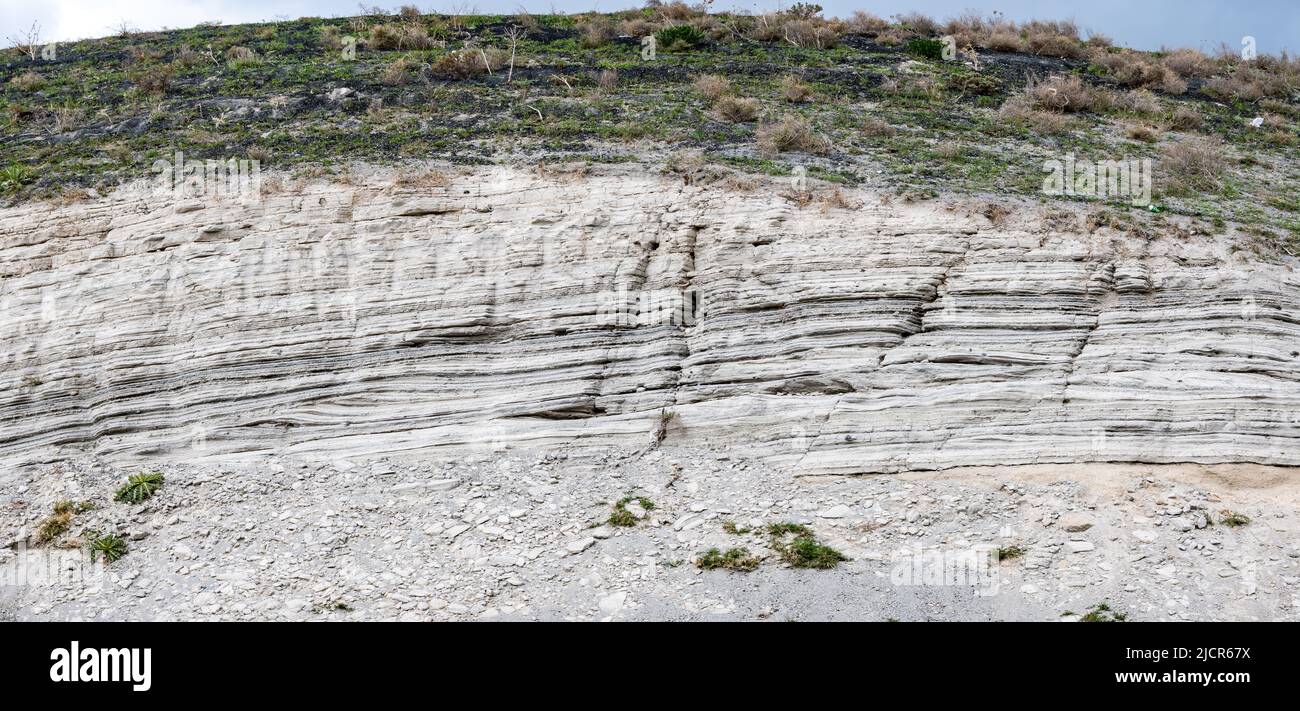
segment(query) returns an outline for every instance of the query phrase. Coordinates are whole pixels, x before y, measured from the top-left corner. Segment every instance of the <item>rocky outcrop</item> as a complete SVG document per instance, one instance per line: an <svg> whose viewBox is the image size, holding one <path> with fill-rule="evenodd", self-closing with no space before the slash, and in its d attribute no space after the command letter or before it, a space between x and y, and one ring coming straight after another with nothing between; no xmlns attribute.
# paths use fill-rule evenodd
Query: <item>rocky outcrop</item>
<svg viewBox="0 0 1300 711"><path fill-rule="evenodd" d="M905 203L861 194L856 208L801 206L779 186L743 191L632 171L578 177L483 167L456 175L444 186L401 186L376 175L349 185L316 183L265 192L260 201L170 200L127 189L100 201L61 207L36 203L0 212L0 459L26 463L94 453L114 460L219 458L263 454L345 457L414 454L432 449L652 444L660 434L677 444L733 445L791 467L797 473L871 473L968 465L1094 462L1244 462L1300 466L1300 282L1287 265L1256 263L1231 251L1226 238L1190 234L1172 221L1142 238L1024 205L995 224L974 203Z"/></svg>

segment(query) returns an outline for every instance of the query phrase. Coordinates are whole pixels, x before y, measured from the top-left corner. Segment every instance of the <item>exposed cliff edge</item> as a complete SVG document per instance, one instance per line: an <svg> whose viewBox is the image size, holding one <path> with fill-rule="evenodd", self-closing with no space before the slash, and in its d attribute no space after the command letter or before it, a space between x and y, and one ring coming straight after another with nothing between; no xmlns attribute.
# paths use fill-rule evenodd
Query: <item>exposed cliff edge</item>
<svg viewBox="0 0 1300 711"><path fill-rule="evenodd" d="M1141 235L1089 223L1086 207L1073 214L1024 203L994 221L976 200L908 202L855 191L846 206L797 205L777 183L748 191L622 168L572 176L482 167L452 175L446 185L401 185L371 172L350 184L316 182L267 191L259 202L166 201L132 189L68 207L36 202L0 210L0 459L16 464L92 454L116 461L197 459L263 454L343 457L543 446L651 445L662 422L673 444L736 445L801 474L890 472L976 465L1107 462L1300 463L1300 279L1287 265L1256 262L1232 251L1229 237L1192 234L1171 219Z"/></svg>

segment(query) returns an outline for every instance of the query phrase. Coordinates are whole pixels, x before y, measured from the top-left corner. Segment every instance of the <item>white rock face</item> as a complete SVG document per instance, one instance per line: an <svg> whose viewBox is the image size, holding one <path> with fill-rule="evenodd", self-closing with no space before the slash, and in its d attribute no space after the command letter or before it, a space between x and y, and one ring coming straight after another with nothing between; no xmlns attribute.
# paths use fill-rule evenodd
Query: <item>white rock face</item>
<svg viewBox="0 0 1300 711"><path fill-rule="evenodd" d="M161 200L130 192L70 207L35 204L0 210L0 459L17 464L91 454L112 460L225 458L253 454L355 457L523 447L651 445L667 409L665 437L674 444L735 445L806 474L891 472L967 465L1093 462L1245 462L1300 466L1300 280L1287 266L1250 263L1217 238L1170 233L1140 240L1105 229L1079 234L1030 205L995 226L975 206L943 203L889 204L866 194L857 210L794 206L774 188L742 193L633 171L575 179L487 167L453 177L444 188L402 188L374 177L347 186L316 184L265 195L258 204Z"/></svg>

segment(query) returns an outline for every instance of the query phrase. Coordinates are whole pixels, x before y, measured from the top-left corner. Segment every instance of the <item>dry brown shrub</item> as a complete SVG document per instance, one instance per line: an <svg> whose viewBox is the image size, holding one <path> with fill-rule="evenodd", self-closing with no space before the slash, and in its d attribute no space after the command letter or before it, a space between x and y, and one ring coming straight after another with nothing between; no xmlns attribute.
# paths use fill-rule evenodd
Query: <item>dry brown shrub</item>
<svg viewBox="0 0 1300 711"><path fill-rule="evenodd" d="M174 71L170 65L158 65L147 68L135 73L131 77L134 84L142 91L149 94L164 94L169 88L173 77Z"/></svg>
<svg viewBox="0 0 1300 711"><path fill-rule="evenodd" d="M1021 52L1024 48L1024 42L1020 36L1014 32L998 31L990 34L986 44L987 48L994 51L1005 52Z"/></svg>
<svg viewBox="0 0 1300 711"><path fill-rule="evenodd" d="M1113 41L1112 38L1104 34L1094 32L1090 32L1085 44L1094 48L1105 48L1113 45Z"/></svg>
<svg viewBox="0 0 1300 711"><path fill-rule="evenodd" d="M824 211L831 209L856 210L860 208L862 204L849 198L841 188L836 187L830 190L821 192L817 197L818 202L820 202Z"/></svg>
<svg viewBox="0 0 1300 711"><path fill-rule="evenodd" d="M1181 48L1169 52L1162 60L1164 65L1181 77L1207 77L1213 75L1217 69L1216 63L1203 53L1198 50L1190 48Z"/></svg>
<svg viewBox="0 0 1300 711"><path fill-rule="evenodd" d="M1168 123L1169 128L1175 130L1195 130L1201 128L1203 121L1202 114L1196 109L1186 106L1179 106L1174 110Z"/></svg>
<svg viewBox="0 0 1300 711"><path fill-rule="evenodd" d="M411 70L417 64L407 57L400 57L385 67L381 73L379 79L381 83L394 86L408 83L411 78Z"/></svg>
<svg viewBox="0 0 1300 711"><path fill-rule="evenodd" d="M835 28L820 20L791 19L784 22L781 28L781 35L784 40L796 46L804 48L827 49L835 46L840 38Z"/></svg>
<svg viewBox="0 0 1300 711"><path fill-rule="evenodd" d="M1164 66L1161 72L1161 79L1159 83L1160 89L1165 93L1172 95L1180 95L1185 93L1188 88L1188 83L1177 75L1174 71Z"/></svg>
<svg viewBox="0 0 1300 711"><path fill-rule="evenodd" d="M46 83L45 79L38 73L29 70L12 78L9 83L16 88L23 91L30 91L37 90L43 87Z"/></svg>
<svg viewBox="0 0 1300 711"><path fill-rule="evenodd" d="M781 79L782 95L785 101L793 103L802 103L811 101L813 97L813 93L811 87L804 83L797 77L793 75L786 75Z"/></svg>
<svg viewBox="0 0 1300 711"><path fill-rule="evenodd" d="M829 148L825 140L817 135L805 120L795 115L786 115L780 121L760 126L757 132L757 140L760 150L768 156L783 152L800 151L815 154L825 153Z"/></svg>
<svg viewBox="0 0 1300 711"><path fill-rule="evenodd" d="M619 34L624 36L637 37L644 37L653 34L654 28L652 24L643 18L635 17L622 20L619 25Z"/></svg>
<svg viewBox="0 0 1300 711"><path fill-rule="evenodd" d="M1084 46L1075 38L1057 34L1030 34L1025 43L1030 52L1042 56L1077 59L1086 56L1087 52Z"/></svg>
<svg viewBox="0 0 1300 711"><path fill-rule="evenodd" d="M1157 98L1150 91L1142 89L1118 93L1115 104L1118 108L1138 114L1155 114L1161 110L1161 106Z"/></svg>
<svg viewBox="0 0 1300 711"><path fill-rule="evenodd" d="M611 18L601 15L594 15L579 21L577 25L581 38L581 45L586 48L596 48L604 45L616 38L618 33L615 23Z"/></svg>
<svg viewBox="0 0 1300 711"><path fill-rule="evenodd" d="M1125 136L1131 139L1149 143L1154 143L1158 141L1161 135L1159 129L1156 127L1144 124L1132 124L1126 127Z"/></svg>
<svg viewBox="0 0 1300 711"><path fill-rule="evenodd" d="M908 13L899 15L895 18L898 24L924 37L931 37L939 34L940 27L939 23L932 18L919 12L910 12Z"/></svg>
<svg viewBox="0 0 1300 711"><path fill-rule="evenodd" d="M778 41L783 39L783 31L784 19L782 15L775 13L764 13L755 17L746 34L748 38L755 41L766 42Z"/></svg>
<svg viewBox="0 0 1300 711"><path fill-rule="evenodd" d="M1067 132L1072 125L1070 120L1063 114L1036 109L1030 97L1024 94L1018 94L1009 98L1000 109L998 115L1002 122L1025 126L1039 133L1050 134L1059 134Z"/></svg>
<svg viewBox="0 0 1300 711"><path fill-rule="evenodd" d="M735 123L751 122L756 119L761 107L760 102L754 99L729 96L723 96L718 99L714 106L715 113L721 119Z"/></svg>
<svg viewBox="0 0 1300 711"><path fill-rule="evenodd" d="M681 0L676 0L666 3L659 2L656 0L652 0L647 5L648 8L653 8L657 16L666 21L679 22L693 18L700 13Z"/></svg>
<svg viewBox="0 0 1300 711"><path fill-rule="evenodd" d="M455 79L467 78L493 72L503 66L508 59L508 53L496 48L463 48L442 56L433 62L430 71L436 76Z"/></svg>
<svg viewBox="0 0 1300 711"><path fill-rule="evenodd" d="M716 101L721 97L731 93L733 89L730 81L720 75L710 74L696 76L692 86L694 92L702 98L710 102Z"/></svg>
<svg viewBox="0 0 1300 711"><path fill-rule="evenodd" d="M965 147L958 142L952 141L945 141L936 145L934 151L937 156L946 160L953 160L965 154Z"/></svg>
<svg viewBox="0 0 1300 711"><path fill-rule="evenodd" d="M426 170L411 172L400 171L394 181L394 185L403 188L418 188L425 189L448 186L451 180L443 173L433 170Z"/></svg>
<svg viewBox="0 0 1300 711"><path fill-rule="evenodd" d="M889 27L889 23L885 20L868 12L860 11L855 11L848 21L847 26L851 32L866 35L876 35L884 31Z"/></svg>
<svg viewBox="0 0 1300 711"><path fill-rule="evenodd" d="M902 45L907 39L907 34L896 28L891 28L877 35L876 41L881 45L892 47Z"/></svg>
<svg viewBox="0 0 1300 711"><path fill-rule="evenodd" d="M1194 191L1211 191L1219 189L1219 181L1225 170L1224 144L1219 139L1201 138L1193 140L1184 140L1164 146L1161 150L1161 155L1156 167L1156 180L1165 194L1183 194Z"/></svg>
<svg viewBox="0 0 1300 711"><path fill-rule="evenodd" d="M174 65L183 69L190 69L205 63L205 59L203 55L193 49L187 44L183 44L179 48L175 57L172 62Z"/></svg>
<svg viewBox="0 0 1300 711"><path fill-rule="evenodd" d="M1031 79L1023 91L1031 100L1035 108L1066 113L1099 112L1108 109L1113 102L1109 93L1086 84L1077 75L1056 75L1042 81Z"/></svg>
<svg viewBox="0 0 1300 711"><path fill-rule="evenodd" d="M881 137L893 135L896 131L891 125L879 119L874 118L870 118L863 121L860 128L863 135L871 137Z"/></svg>

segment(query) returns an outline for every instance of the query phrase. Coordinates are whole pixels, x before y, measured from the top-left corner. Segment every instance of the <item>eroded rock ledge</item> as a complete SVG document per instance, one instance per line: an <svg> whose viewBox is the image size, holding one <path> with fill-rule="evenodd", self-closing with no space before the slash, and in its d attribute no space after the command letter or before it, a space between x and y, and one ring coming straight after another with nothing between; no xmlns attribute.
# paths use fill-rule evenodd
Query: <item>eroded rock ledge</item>
<svg viewBox="0 0 1300 711"><path fill-rule="evenodd" d="M315 183L265 195L259 203L160 200L128 189L101 201L64 207L37 204L0 211L0 457L14 464L90 454L115 460L219 458L255 454L351 456L414 454L424 449L651 444L664 412L673 444L734 445L791 466L796 474L869 473L975 465L1097 462L1300 463L1300 280L1287 266L1256 263L1232 252L1225 238L1168 234L1147 239L1043 217L1043 208L1023 205L995 224L973 203L903 203L861 193L857 209L798 207L774 186L744 193L631 170L571 178L484 167L455 176L443 187L400 187L376 175L349 185Z"/></svg>

